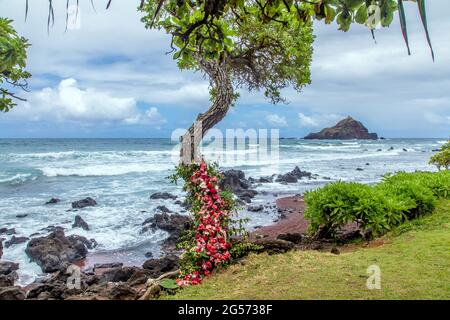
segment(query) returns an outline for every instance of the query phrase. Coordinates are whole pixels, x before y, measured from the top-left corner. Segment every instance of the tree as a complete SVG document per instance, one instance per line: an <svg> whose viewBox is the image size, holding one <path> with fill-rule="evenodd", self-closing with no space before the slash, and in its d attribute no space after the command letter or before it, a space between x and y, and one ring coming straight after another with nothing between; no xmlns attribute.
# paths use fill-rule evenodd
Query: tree
<svg viewBox="0 0 450 320"><path fill-rule="evenodd" d="M7 112L16 105L14 99L24 100L11 91L15 88L18 88L26 90L28 84L27 79L31 77L31 74L25 71L27 55L27 49L29 45L26 39L22 37L20 37L11 25L12 21L5 18L0 18L0 101L0 112Z"/></svg>
<svg viewBox="0 0 450 320"><path fill-rule="evenodd" d="M187 69L200 70L210 78L212 105L209 110L197 116L198 129L194 122L182 139L182 164L200 161L197 151L199 143L207 131L222 120L237 96L235 89L244 87L253 90L264 89L266 97L274 103L284 101L279 90L291 84L297 90L310 83L309 67L311 62L312 46L312 19L324 20L326 24L336 21L342 31L348 31L353 22L368 25L372 31L378 21L385 27L392 23L395 10L399 11L403 35L409 51L409 46L403 0L231 0L201 0L193 1L165 0L149 0L141 2L140 10L145 13L143 20L147 28L162 28L172 36L171 48L180 68ZM419 10L429 40L425 10L425 0L417 0Z"/></svg>

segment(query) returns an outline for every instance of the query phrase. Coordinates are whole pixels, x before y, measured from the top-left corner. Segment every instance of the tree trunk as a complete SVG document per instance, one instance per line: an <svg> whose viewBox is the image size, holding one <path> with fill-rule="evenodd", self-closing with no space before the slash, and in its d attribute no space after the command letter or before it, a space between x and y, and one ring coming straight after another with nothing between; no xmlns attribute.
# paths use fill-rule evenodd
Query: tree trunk
<svg viewBox="0 0 450 320"><path fill-rule="evenodd" d="M202 139L208 131L223 119L227 113L232 103L233 97L233 89L230 75L225 61L220 63L216 61L204 61L203 59L199 59L199 63L202 70L209 76L212 87L215 89L215 98L213 104L207 112L200 114L184 136L181 139L181 164L186 165L193 163L199 163L201 160L201 156L198 151Z"/></svg>

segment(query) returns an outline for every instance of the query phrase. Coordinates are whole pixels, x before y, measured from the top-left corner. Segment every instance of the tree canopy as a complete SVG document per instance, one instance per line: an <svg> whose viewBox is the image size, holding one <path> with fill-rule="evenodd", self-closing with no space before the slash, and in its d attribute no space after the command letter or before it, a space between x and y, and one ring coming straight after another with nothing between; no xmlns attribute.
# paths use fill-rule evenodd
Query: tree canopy
<svg viewBox="0 0 450 320"><path fill-rule="evenodd" d="M11 25L11 20L4 18L0 18L0 101L0 111L6 112L16 105L15 99L24 100L18 96L13 92L14 88L27 89L27 80L32 75L25 70L27 55L27 49L29 45L26 39L22 37L20 37Z"/></svg>

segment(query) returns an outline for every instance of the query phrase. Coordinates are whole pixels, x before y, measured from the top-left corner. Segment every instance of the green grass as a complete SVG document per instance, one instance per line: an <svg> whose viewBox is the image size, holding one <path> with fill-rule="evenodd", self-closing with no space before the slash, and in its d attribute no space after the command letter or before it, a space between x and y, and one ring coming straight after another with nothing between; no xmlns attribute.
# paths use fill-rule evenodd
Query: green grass
<svg viewBox="0 0 450 320"><path fill-rule="evenodd" d="M182 289L175 296L162 296L166 299L450 299L450 200L441 200L432 214L403 224L382 238L377 239L366 247L349 247L339 255L314 251L294 251L284 254L270 256L265 254L250 255L239 263L222 270L205 280L203 284ZM376 264L381 268L381 290L369 290L366 286L368 266Z"/></svg>

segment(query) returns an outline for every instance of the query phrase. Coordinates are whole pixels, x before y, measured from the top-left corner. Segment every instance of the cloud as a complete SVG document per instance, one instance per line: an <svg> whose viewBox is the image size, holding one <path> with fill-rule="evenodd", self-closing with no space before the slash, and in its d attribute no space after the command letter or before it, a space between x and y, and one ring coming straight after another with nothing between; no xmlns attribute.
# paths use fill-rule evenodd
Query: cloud
<svg viewBox="0 0 450 320"><path fill-rule="evenodd" d="M140 111L134 98L121 98L115 97L112 93L91 88L82 89L74 78L70 78L61 81L55 88L47 87L39 91L31 93L28 97L28 101L14 108L9 116L13 119L18 119L28 121L54 121L61 122L65 121L96 122L100 121L107 122L120 122L131 124L164 123L164 120L155 107L150 108L144 112Z"/></svg>
<svg viewBox="0 0 450 320"><path fill-rule="evenodd" d="M287 122L286 118L277 114L269 114L266 116L266 120L269 124L274 126L285 127L288 125Z"/></svg>
<svg viewBox="0 0 450 320"><path fill-rule="evenodd" d="M139 113L132 117L128 118L127 118L123 121L128 124L134 125L135 124L151 124L158 125L157 128L160 128L160 125L167 123L166 119L163 118L156 107L151 107L151 108L147 110L143 113Z"/></svg>
<svg viewBox="0 0 450 320"><path fill-rule="evenodd" d="M308 128L324 127L328 126L333 125L338 121L344 118L344 116L337 114L321 114L305 115L304 113L300 112L298 114L299 122L300 126Z"/></svg>

